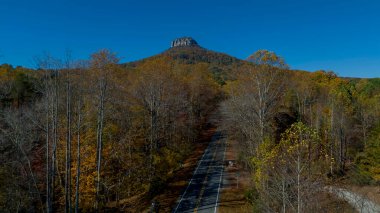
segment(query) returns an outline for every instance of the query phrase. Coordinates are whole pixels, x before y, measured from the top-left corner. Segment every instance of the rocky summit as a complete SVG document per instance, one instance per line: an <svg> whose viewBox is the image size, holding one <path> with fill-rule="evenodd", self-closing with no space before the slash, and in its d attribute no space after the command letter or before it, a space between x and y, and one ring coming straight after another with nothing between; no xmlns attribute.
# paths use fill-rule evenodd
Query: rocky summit
<svg viewBox="0 0 380 213"><path fill-rule="evenodd" d="M171 43L171 45L172 49L174 47L184 47L195 46L199 46L198 44L193 38L189 37L181 37L183 38L178 38L174 40Z"/></svg>

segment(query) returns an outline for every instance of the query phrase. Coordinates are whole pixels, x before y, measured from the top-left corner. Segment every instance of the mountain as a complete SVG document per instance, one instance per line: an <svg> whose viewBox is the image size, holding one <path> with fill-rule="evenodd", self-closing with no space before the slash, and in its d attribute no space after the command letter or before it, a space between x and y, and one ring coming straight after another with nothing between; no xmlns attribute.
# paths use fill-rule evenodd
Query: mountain
<svg viewBox="0 0 380 213"><path fill-rule="evenodd" d="M132 62L127 63L124 65L130 66L134 66L142 62L159 57L166 57L168 56L174 60L180 63L187 64L204 63L208 63L214 65L221 66L242 65L245 61L229 55L228 54L216 52L202 47L191 37L181 37L183 38L178 38L172 41L170 48L165 51L161 53L147 58Z"/></svg>
<svg viewBox="0 0 380 213"><path fill-rule="evenodd" d="M136 61L123 64L123 66L128 67L138 67L142 63L151 60L163 57L168 57L178 63L191 65L192 64L205 63L209 65L209 70L213 73L214 77L219 83L223 84L228 78L228 73L237 68L248 62L226 54L206 49L199 45L197 41L190 37L182 37L175 39L171 42L170 48L159 54L143 59Z"/></svg>

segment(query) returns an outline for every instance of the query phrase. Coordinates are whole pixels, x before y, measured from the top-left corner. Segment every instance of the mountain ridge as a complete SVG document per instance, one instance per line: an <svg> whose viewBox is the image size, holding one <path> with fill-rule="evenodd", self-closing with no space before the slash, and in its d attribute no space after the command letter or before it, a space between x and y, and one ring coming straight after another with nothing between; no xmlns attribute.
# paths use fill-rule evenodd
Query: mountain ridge
<svg viewBox="0 0 380 213"><path fill-rule="evenodd" d="M194 39L190 37L183 37L175 39L171 42L170 47L162 52L152 56L134 61L125 63L122 65L134 67L143 62L147 61L161 57L168 57L182 64L206 63L217 66L229 66L233 64L241 65L247 62L245 60L239 59L226 53L219 52L207 49L199 45L199 43Z"/></svg>

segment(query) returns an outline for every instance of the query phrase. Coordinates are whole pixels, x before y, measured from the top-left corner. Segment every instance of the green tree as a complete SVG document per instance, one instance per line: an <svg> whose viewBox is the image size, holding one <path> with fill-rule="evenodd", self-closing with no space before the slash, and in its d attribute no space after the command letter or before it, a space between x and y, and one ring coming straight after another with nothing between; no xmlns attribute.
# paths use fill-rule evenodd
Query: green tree
<svg viewBox="0 0 380 213"><path fill-rule="evenodd" d="M369 139L368 137L367 145L364 150L364 151L358 154L355 161L358 167L359 178L359 183L365 183L380 184L380 123L371 133Z"/></svg>
<svg viewBox="0 0 380 213"><path fill-rule="evenodd" d="M315 196L323 187L323 177L326 169L325 158L326 156L324 147L321 145L319 136L315 130L308 127L301 122L293 124L283 135L281 141L278 145L269 145L270 142L263 143L260 147L260 155L254 158L253 161L256 169L254 173L254 179L256 188L261 196L262 207L265 211L274 212L310 212L315 206Z"/></svg>

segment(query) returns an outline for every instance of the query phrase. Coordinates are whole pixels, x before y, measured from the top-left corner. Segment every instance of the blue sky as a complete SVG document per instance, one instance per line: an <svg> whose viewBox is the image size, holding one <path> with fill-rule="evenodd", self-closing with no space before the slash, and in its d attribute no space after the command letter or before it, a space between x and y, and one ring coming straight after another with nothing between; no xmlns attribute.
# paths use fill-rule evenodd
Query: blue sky
<svg viewBox="0 0 380 213"><path fill-rule="evenodd" d="M103 1L97 0L0 0L0 64L7 63L29 67L34 67L33 58L46 52L58 57L62 57L69 48L75 58L86 59L92 53L103 48L109 48L120 56L123 62L136 60L159 53L168 48L172 39L183 36L190 36L196 39L201 46L213 50L226 53L242 59L259 49L268 49L282 56L293 69L301 69L311 71L322 69L336 71L340 76L361 77L380 77L380 2L375 0L259 0L240 0L228 1L220 0L164 1L126 0L122 1L112 0Z"/></svg>

